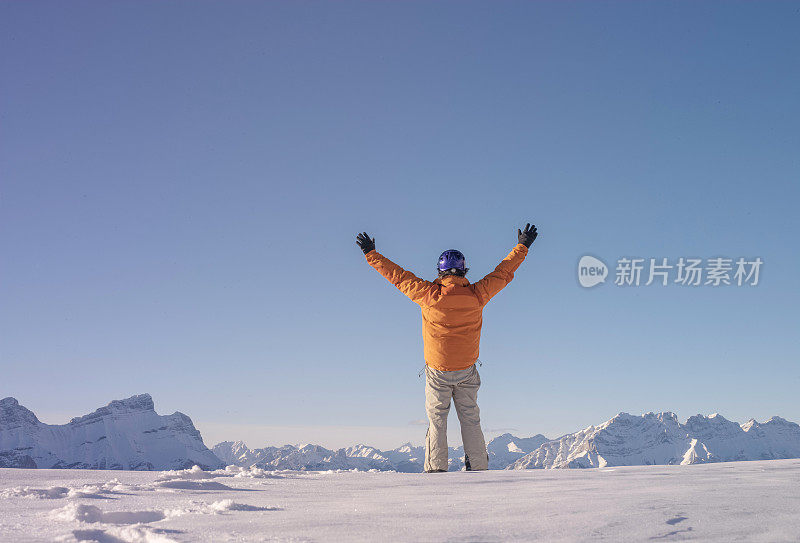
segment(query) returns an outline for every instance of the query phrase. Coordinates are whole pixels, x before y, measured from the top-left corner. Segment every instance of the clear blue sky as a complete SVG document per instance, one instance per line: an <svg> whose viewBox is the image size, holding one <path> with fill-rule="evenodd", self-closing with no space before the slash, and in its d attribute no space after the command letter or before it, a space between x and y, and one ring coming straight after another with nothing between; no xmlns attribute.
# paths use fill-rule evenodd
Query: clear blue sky
<svg viewBox="0 0 800 543"><path fill-rule="evenodd" d="M423 365L419 309L367 265L354 239L363 229L375 236L379 252L429 280L440 251L457 247L466 254L473 281L490 271L516 243L516 228L531 220L541 235L513 282L484 311L480 407L490 435L506 427L521 435L541 432L552 437L604 421L619 412L675 411L680 418L717 411L738 422L777 415L800 422L798 314L800 155L800 6L792 2L70 2L3 2L0 10L0 396L14 396L48 422L62 422L118 398L149 391L160 413L180 410L192 416L208 442L244 438L250 446L308 441L334 446L360 441L386 447L423 439L423 383L416 375ZM575 266L586 253L602 257L762 257L761 285L751 288L578 287ZM459 441L453 417L450 442Z"/></svg>

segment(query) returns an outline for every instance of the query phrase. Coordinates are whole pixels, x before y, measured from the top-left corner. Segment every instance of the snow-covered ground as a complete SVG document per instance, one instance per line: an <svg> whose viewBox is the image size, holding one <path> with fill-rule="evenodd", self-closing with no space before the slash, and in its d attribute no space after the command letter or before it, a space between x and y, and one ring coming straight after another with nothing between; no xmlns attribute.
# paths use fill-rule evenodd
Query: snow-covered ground
<svg viewBox="0 0 800 543"><path fill-rule="evenodd" d="M800 459L671 466L635 466L578 470L525 470L428 474L383 472L273 472L235 467L209 472L193 470L166 472L0 469L0 541L97 541L102 543L193 541L562 541L589 540L624 541L798 541L800 537Z"/></svg>

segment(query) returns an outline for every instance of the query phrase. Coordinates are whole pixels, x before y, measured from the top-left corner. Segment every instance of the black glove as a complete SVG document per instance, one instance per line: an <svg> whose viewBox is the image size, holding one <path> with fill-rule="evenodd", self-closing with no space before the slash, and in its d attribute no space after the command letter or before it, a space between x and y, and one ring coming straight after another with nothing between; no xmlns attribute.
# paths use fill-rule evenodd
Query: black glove
<svg viewBox="0 0 800 543"><path fill-rule="evenodd" d="M366 255L371 251L375 249L375 238L370 238L366 231L362 233L358 234L356 243L357 243L364 253Z"/></svg>
<svg viewBox="0 0 800 543"><path fill-rule="evenodd" d="M524 231L518 230L518 243L524 244L526 247L530 248L531 245L537 237L538 235L535 225L528 223Z"/></svg>

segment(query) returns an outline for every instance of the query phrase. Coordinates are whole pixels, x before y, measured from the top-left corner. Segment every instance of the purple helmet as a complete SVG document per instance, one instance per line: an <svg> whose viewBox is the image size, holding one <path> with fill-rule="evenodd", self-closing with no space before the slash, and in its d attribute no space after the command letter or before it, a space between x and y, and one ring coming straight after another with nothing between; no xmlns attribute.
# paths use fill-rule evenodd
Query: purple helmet
<svg viewBox="0 0 800 543"><path fill-rule="evenodd" d="M461 252L457 250L451 249L443 252L440 256L438 262L438 270L442 271L454 269L464 272L466 271L465 258Z"/></svg>

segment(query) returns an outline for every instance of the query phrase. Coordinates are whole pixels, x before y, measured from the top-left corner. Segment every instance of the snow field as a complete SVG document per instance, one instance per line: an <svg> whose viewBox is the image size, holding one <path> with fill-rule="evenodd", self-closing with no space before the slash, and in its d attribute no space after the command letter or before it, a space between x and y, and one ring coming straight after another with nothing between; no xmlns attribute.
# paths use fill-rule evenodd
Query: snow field
<svg viewBox="0 0 800 543"><path fill-rule="evenodd" d="M634 466L578 470L527 470L425 474L338 471L316 472L269 471L236 467L207 472L197 469L156 472L0 469L0 541L94 541L102 543L216 541L650 541L797 541L800 537L800 460L772 460L676 466Z"/></svg>
<svg viewBox="0 0 800 543"><path fill-rule="evenodd" d="M102 543L137 542L153 542L170 543L183 540L189 541L195 538L174 539L171 535L179 532L151 524L185 515L217 515L232 512L252 512L279 511L280 507L251 505L228 498L214 501L169 499L181 491L221 491L234 492L248 489L236 489L213 479L228 478L272 479L283 477L257 468L247 469L231 466L226 469L207 472L196 466L191 469L160 472L143 472L142 482L121 483L117 477L103 483L79 483L72 486L53 486L41 488L26 486L5 487L0 490L0 499L11 501L50 501L66 504L37 517L32 522L58 522L62 527L72 525L74 529L58 534L33 530L21 523L16 524L14 530L5 515L0 515L0 540L29 541L55 540L64 542L81 541L96 541ZM0 481L5 481L8 474L16 475L27 471L33 480L42 480L36 472L47 472L50 477L62 478L72 473L77 481L87 478L80 476L88 470L25 470L5 469L0 472ZM115 510L105 505L129 504L145 506L149 503L178 502L177 507L150 508ZM109 475L107 471L90 471L92 476ZM32 504L30 509L41 513L42 508ZM133 472L113 472L125 476ZM25 533L17 530L26 527Z"/></svg>

